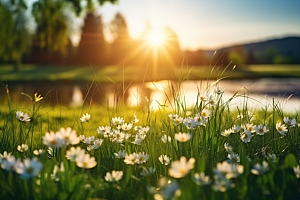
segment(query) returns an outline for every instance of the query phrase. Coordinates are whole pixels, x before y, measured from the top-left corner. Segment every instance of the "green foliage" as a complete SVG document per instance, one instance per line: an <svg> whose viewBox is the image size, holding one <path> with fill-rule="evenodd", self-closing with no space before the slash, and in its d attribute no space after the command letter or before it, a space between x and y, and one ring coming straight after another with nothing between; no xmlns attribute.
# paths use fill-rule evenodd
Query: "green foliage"
<svg viewBox="0 0 300 200"><path fill-rule="evenodd" d="M30 44L30 39L28 30L27 25L27 17L25 14L26 4L22 1L18 1L13 3L11 2L7 2L1 1L0 4L0 44L1 42L0 49L0 60L2 59L3 61L13 63L16 70L21 62L22 58L27 51Z"/></svg>
<svg viewBox="0 0 300 200"><path fill-rule="evenodd" d="M40 48L44 49L44 48L51 52L59 51L60 52L65 52L69 41L68 37L69 31L66 13L66 5L63 1L51 0L42 0L34 3L32 9L32 14L35 20L37 27L35 38L35 42L37 43Z"/></svg>
<svg viewBox="0 0 300 200"><path fill-rule="evenodd" d="M200 84L196 102L192 107L187 106L185 93L181 89L181 84L186 77L179 80L179 84L169 83L165 91L168 100L155 111L151 109L151 100L134 108L127 107L124 103L113 107L88 104L89 98L80 108L71 108L58 105L52 106L44 105L47 95L42 100L35 96L24 94L31 102L23 105L16 105L10 101L8 92L8 106L0 107L0 153L9 152L21 161L34 157L33 149L44 149L46 153L38 155L38 160L42 163L43 167L38 176L27 179L21 179L17 173L6 170L0 169L1 188L0 199L151 199L237 199L297 199L299 195L300 180L296 165L299 169L300 134L298 125L289 126L285 136L277 131L276 122L284 123L284 117L289 116L299 122L299 114L287 113L280 108L279 102L274 101L260 109L250 110L248 106L249 95L236 93L226 101L223 96L223 91L218 88L219 79L211 85ZM109 126L114 129L123 129L114 125L111 119L118 116L122 117L126 123L131 122L136 126L144 127L149 126L150 130L140 145L134 144L129 139L119 143L97 132L98 126ZM83 142L72 145L66 145L50 150L42 141L46 132L57 131L62 127L71 127L78 135L93 136L104 141L98 149L86 150L88 145ZM66 158L66 154L73 146L82 148L97 161L97 165L90 169L84 169ZM125 163L123 158L118 158L114 154L124 149L128 155L137 152L144 152L150 157L145 163L129 165ZM188 174L185 167L180 169L184 176L175 179L170 172L174 165L182 156L196 159ZM201 125L191 128L185 123L174 123L172 116L176 114L184 119L190 119L206 109L210 112ZM260 125L268 125L268 131L261 135L253 131L251 141L243 142L241 138L249 124ZM221 163L229 163L229 155L238 154L240 161L231 161L237 163L224 171L221 175L216 173ZM242 170L240 174L224 179L222 184L218 186L218 176L225 176L234 166ZM110 182L105 179L106 173L114 171L123 171L123 176L120 180ZM28 122L23 122L17 119L15 115L20 110L27 112L32 119ZM193 136L187 142L181 142L175 139L175 134L180 133L189 133ZM203 172L211 181L206 184L197 182L195 174ZM160 155L166 155L171 158L171 165L162 165L158 159ZM241 130L224 137L225 130L230 129L234 125L242 126ZM18 151L17 146L23 143L28 144L30 150L23 152ZM91 113L91 118L86 122L80 122L80 117L86 113ZM242 98L242 103L234 108L230 106L235 98ZM211 73L217 73L217 77L223 77L224 71L220 72L214 67L210 67ZM229 143L233 149L229 152L224 149L224 143ZM208 93L212 94L209 101L203 100L202 96ZM161 139L163 135L169 136L172 141L166 142ZM151 167L155 168L154 172L140 175ZM255 171L262 163L266 165L264 169ZM125 133L134 135L136 130L132 129ZM139 121L132 122L136 115Z"/></svg>

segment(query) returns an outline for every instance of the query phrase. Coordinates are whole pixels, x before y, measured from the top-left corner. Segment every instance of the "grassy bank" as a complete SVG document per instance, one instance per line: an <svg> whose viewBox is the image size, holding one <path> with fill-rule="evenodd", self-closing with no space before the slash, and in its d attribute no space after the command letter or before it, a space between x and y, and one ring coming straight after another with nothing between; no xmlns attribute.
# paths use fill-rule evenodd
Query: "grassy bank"
<svg viewBox="0 0 300 200"><path fill-rule="evenodd" d="M3 82L13 82L17 81L21 82L32 81L77 81L90 82L96 79L99 83L114 82L138 82L160 80L169 80L175 79L180 76L184 77L187 76L191 80L206 79L209 77L212 79L220 78L220 73L224 68L214 67L214 68L205 66L181 67L170 68L161 66L154 68L151 66L136 67L130 66L105 66L101 67L91 66L68 66L70 67L25 65L21 67L19 71L13 71L13 67L9 65L0 65L0 80ZM244 66L236 66L238 67L229 66L228 70L224 71L222 77L226 77L234 79L257 78L300 78L300 65L246 65Z"/></svg>
<svg viewBox="0 0 300 200"><path fill-rule="evenodd" d="M225 101L223 97L224 91L215 83L206 87L200 84L196 103L190 107L186 107L183 91L171 84L166 88L171 96L155 111L150 108L151 99L145 99L144 103L134 108L127 107L122 103L113 107L85 103L79 108L64 107L59 105L51 106L46 105L38 94L28 94L29 101L25 104L17 104L11 101L8 93L6 104L0 107L0 151L1 155L0 184L0 199L166 199L298 199L300 192L300 171L299 166L300 156L299 113L291 114L281 109L280 103L273 101L261 109L250 110L247 105L250 98L246 95L235 94L229 99ZM39 74L39 78L46 78L47 73L33 67L7 77L14 79L24 73L34 71ZM61 70L61 76L71 78L84 76L83 69L74 69L73 74L62 69L54 69ZM236 97L243 98L242 103L233 108L229 106ZM211 70L209 77L218 76L222 74ZM248 69L259 71L252 67ZM117 69L113 67L105 70Z"/></svg>

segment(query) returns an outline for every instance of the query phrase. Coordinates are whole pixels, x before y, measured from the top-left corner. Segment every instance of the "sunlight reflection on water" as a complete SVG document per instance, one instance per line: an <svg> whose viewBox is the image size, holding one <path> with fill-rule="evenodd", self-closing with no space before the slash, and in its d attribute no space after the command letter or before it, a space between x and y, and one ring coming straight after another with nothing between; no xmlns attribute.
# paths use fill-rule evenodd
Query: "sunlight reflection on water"
<svg viewBox="0 0 300 200"><path fill-rule="evenodd" d="M258 80L223 80L219 82L219 87L226 89L223 98L224 102L230 99L237 91L240 97L236 97L231 101L230 106L234 108L241 107L246 97L247 97L248 106L252 109L259 109L266 108L271 109L274 100L284 112L292 113L300 110L300 99L296 97L299 90L300 80L296 79L260 79ZM168 102L168 98L173 103L172 92L170 86L170 82L175 87L176 94L180 95L182 103L185 102L188 107L195 105L197 99L198 91L201 93L213 93L213 88L208 91L206 90L209 85L213 84L213 81L183 81L180 86L177 82L163 81L159 82L153 82L145 83L145 87L151 90L148 97L151 101L150 107L154 110L159 109L159 104L164 105ZM129 90L129 96L127 102L131 106L139 105L141 102L143 97L142 88L136 85L131 87ZM295 95L288 99L288 98L291 94ZM170 106L170 103L166 104Z"/></svg>

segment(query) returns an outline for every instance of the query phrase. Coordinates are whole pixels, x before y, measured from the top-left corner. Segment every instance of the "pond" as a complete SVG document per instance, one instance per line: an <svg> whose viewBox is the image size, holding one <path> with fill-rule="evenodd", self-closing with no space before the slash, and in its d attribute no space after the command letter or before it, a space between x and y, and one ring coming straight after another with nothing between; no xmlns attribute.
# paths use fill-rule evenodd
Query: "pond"
<svg viewBox="0 0 300 200"><path fill-rule="evenodd" d="M179 83L175 81L169 81L166 80L157 82L148 82L141 84L135 83L105 84L99 83L57 82L8 83L11 98L14 103L26 101L26 96L20 94L23 92L32 95L36 92L48 97L44 100L51 104L57 104L75 106L81 106L83 102L90 102L99 104L104 103L110 107L118 103L124 102L130 106L134 106L142 104L150 104L151 109L158 109L160 105L171 106L170 102L173 102L173 95L170 86L172 85L176 92L181 95L188 107L196 103L198 92L202 94L210 91L205 91L208 86L214 83L214 81L193 80L185 81ZM222 80L218 83L221 88L226 89L222 98L225 102L232 97L236 92L240 95L248 97L249 106L253 108L260 108L272 104L272 101L279 102L282 109L287 112L294 112L300 109L300 79L268 79ZM244 97L237 97L232 100L230 105L236 107L242 104ZM7 99L4 85L0 91L0 103L4 103ZM251 101L251 98L256 99Z"/></svg>

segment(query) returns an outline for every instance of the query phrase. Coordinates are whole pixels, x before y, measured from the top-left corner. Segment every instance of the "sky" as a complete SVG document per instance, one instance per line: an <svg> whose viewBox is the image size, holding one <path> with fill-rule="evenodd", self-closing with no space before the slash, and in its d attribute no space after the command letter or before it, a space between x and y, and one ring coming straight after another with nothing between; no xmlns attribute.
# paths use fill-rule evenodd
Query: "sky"
<svg viewBox="0 0 300 200"><path fill-rule="evenodd" d="M129 30L130 36L135 39L139 38L145 29L148 22L152 27L160 30L168 25L177 35L182 50L195 50L200 49L213 50L234 44L263 41L267 39L278 38L289 36L300 36L300 0L119 0L118 4L111 4L107 3L103 6L97 9L97 12L101 14L104 23L108 23L113 20L116 13L120 12L126 20Z"/></svg>

